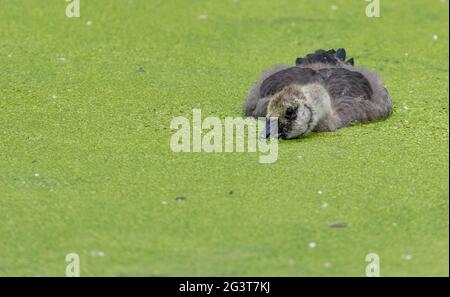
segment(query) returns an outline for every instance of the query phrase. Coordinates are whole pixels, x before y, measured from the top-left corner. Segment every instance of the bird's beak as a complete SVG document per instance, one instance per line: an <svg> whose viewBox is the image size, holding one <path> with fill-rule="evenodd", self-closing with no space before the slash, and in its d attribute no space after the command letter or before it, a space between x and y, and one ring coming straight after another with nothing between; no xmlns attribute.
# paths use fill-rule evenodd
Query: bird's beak
<svg viewBox="0 0 450 297"><path fill-rule="evenodd" d="M278 136L278 119L276 118L267 118L266 121L265 129L262 131L261 135L261 139L273 138L277 138Z"/></svg>

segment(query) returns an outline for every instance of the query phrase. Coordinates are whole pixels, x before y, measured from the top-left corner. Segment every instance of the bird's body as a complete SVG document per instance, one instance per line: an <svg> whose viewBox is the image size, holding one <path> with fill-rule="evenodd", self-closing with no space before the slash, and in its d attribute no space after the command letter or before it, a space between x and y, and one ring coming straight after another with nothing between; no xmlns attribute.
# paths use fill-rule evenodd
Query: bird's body
<svg viewBox="0 0 450 297"><path fill-rule="evenodd" d="M306 63L297 61L297 66L292 67L286 66L277 66L264 72L254 85L246 99L245 111L246 116L259 117L275 117L279 118L280 133L283 138L294 138L306 135L312 131L333 131L339 128L347 126L354 122L367 122L386 118L391 113L392 103L389 96L380 79L374 73L362 68L353 67L353 58L350 63L343 63L338 60L323 64L323 56L319 54L311 57L317 58L319 62L311 61ZM295 110L294 114L286 117L289 108ZM345 50L343 56L345 60Z"/></svg>

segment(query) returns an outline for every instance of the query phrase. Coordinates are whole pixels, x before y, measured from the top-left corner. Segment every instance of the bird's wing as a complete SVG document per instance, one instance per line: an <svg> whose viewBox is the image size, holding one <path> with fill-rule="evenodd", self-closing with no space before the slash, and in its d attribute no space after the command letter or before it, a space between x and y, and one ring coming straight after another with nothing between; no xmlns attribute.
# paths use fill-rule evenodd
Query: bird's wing
<svg viewBox="0 0 450 297"><path fill-rule="evenodd" d="M286 86L294 83L303 85L314 82L318 82L322 80L321 76L318 72L314 70L309 68L291 67L275 73L270 76L264 80L260 88L260 93L262 98L267 96L271 96L280 91Z"/></svg>
<svg viewBox="0 0 450 297"><path fill-rule="evenodd" d="M372 87L367 79L364 75L359 72L352 71L344 68L329 68L317 70L324 80L324 85L327 90L332 98L336 99L342 97L348 97L364 99L370 100L373 94Z"/></svg>

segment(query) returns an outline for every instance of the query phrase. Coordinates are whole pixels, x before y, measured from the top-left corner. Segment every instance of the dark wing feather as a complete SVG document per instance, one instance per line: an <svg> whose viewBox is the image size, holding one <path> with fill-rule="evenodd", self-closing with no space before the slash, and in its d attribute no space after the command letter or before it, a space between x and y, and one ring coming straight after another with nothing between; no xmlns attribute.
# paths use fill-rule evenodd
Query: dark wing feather
<svg viewBox="0 0 450 297"><path fill-rule="evenodd" d="M318 71L324 79L324 85L327 90L332 98L349 97L356 98L360 98L370 100L373 94L373 91L369 82L361 73L342 68L329 68L327 69L322 69L318 70Z"/></svg>
<svg viewBox="0 0 450 297"><path fill-rule="evenodd" d="M316 71L309 68L291 67L273 74L263 81L260 90L261 98L271 96L280 91L285 87L293 83L302 84L302 85L314 82L318 82L322 81L320 74Z"/></svg>

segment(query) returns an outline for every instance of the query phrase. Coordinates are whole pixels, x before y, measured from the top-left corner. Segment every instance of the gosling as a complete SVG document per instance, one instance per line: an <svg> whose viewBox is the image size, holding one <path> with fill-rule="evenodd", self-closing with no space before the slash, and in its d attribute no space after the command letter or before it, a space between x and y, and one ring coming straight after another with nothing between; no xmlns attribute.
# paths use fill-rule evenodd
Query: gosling
<svg viewBox="0 0 450 297"><path fill-rule="evenodd" d="M270 137L270 118L278 118L278 136L284 139L292 139L306 136L312 132L334 131L340 128L349 126L356 122L365 123L385 119L392 113L392 101L381 79L373 72L363 68L355 67L353 58L346 61L346 49L332 49L328 51L320 50L307 55L304 59L300 57L296 59L296 66L279 65L264 71L253 86L245 101L245 115L249 117L265 117L267 121L264 137Z"/></svg>

